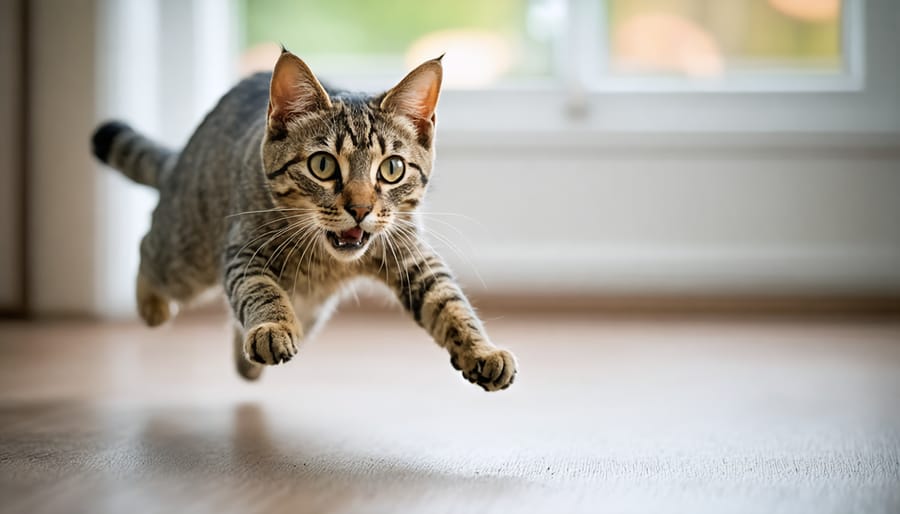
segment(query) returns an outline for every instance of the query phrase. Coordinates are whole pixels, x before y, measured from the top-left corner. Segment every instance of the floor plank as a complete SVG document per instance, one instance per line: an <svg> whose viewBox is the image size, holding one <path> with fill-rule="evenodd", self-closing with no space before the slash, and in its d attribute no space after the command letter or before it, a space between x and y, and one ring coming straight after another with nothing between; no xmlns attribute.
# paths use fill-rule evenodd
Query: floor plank
<svg viewBox="0 0 900 514"><path fill-rule="evenodd" d="M267 370L260 383L243 382L232 372L225 319L205 317L184 319L155 331L130 323L2 323L0 333L0 511L29 513L214 512L219 513L475 512L900 512L900 322L871 320L735 319L667 316L615 317L534 313L493 317L486 322L494 340L516 352L521 371L511 390L488 394L465 382L449 365L446 355L397 312L340 315L290 363Z"/></svg>

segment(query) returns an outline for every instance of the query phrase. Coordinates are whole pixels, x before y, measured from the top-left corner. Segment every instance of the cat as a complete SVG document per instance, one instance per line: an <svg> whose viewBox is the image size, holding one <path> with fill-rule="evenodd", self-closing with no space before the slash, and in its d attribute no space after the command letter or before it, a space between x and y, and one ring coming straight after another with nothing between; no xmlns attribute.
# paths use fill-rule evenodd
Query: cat
<svg viewBox="0 0 900 514"><path fill-rule="evenodd" d="M517 365L513 353L493 346L473 309L442 258L423 240L420 215L416 215L431 176L434 158L435 111L442 81L441 57L417 66L391 89L376 96L325 88L301 59L284 49L271 72L259 73L243 80L221 98L180 152L165 149L118 120L99 125L92 138L93 155L136 182L159 189L159 202L152 215L152 226L140 243L141 260L135 287L139 314L149 326L158 326L171 318L171 302L185 303L211 287L222 285L234 319L233 344L237 371L248 380L259 378L264 366L286 362L296 355L300 344L328 318L343 287L362 276L386 283L415 321L449 352L451 364L468 380L488 391L505 389L515 380Z"/></svg>

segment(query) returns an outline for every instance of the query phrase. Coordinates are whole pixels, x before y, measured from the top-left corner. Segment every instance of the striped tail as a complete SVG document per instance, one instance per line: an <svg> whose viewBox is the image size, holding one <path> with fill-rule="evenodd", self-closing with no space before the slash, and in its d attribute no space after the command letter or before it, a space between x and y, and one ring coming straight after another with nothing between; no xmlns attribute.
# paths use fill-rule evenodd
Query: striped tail
<svg viewBox="0 0 900 514"><path fill-rule="evenodd" d="M161 146L138 133L126 124L116 121L111 121L102 124L94 133L92 139L92 149L95 156L104 163L109 165L121 171L125 176L138 183L159 188L160 178L165 169L173 165L177 154L170 150Z"/></svg>

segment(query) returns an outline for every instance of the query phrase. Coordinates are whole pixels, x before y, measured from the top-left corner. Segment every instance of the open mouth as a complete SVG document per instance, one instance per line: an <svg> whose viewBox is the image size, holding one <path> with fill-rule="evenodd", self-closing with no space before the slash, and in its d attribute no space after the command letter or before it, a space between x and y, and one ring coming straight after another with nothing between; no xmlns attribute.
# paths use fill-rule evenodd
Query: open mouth
<svg viewBox="0 0 900 514"><path fill-rule="evenodd" d="M369 239L370 234L357 227L338 233L327 231L327 237L332 246L337 250L348 251L356 250L365 246Z"/></svg>

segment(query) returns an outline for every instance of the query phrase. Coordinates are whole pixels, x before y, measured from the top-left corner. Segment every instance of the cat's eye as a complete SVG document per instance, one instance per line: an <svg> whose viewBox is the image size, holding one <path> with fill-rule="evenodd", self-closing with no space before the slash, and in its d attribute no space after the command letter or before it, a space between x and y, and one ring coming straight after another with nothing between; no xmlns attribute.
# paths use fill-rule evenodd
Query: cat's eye
<svg viewBox="0 0 900 514"><path fill-rule="evenodd" d="M393 156L384 160L380 165L378 174L380 179L388 183L396 183L404 176L406 164L402 157L397 156Z"/></svg>
<svg viewBox="0 0 900 514"><path fill-rule="evenodd" d="M309 157L307 162L309 170L313 175L320 180L329 180L334 178L339 168L336 158L331 154L324 152L318 152Z"/></svg>

